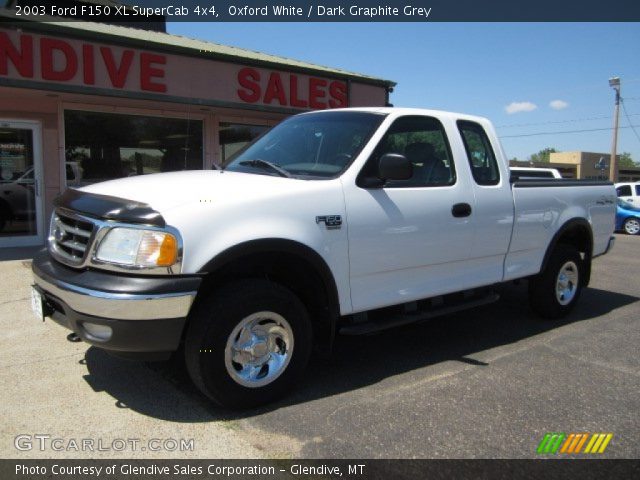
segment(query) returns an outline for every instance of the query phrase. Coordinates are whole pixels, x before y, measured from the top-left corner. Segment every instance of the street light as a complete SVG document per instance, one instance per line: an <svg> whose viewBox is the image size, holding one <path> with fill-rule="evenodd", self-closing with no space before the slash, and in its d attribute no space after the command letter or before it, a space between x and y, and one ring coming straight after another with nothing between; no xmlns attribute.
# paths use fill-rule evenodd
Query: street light
<svg viewBox="0 0 640 480"><path fill-rule="evenodd" d="M618 127L619 115L620 93L621 86L620 85L620 77L613 77L609 79L609 86L613 88L616 92L615 97L614 122L610 164L610 179L612 182L616 182L618 177L617 160L617 145Z"/></svg>

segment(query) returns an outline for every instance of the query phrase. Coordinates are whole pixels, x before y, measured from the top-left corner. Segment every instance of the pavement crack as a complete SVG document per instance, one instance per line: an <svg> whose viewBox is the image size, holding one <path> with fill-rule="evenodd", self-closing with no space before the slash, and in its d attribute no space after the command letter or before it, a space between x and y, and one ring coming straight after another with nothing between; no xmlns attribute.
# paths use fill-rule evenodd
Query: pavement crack
<svg viewBox="0 0 640 480"><path fill-rule="evenodd" d="M4 305L5 305L18 302L25 301L30 299L30 297L25 297L21 298L9 300L8 300L0 302L0 307Z"/></svg>

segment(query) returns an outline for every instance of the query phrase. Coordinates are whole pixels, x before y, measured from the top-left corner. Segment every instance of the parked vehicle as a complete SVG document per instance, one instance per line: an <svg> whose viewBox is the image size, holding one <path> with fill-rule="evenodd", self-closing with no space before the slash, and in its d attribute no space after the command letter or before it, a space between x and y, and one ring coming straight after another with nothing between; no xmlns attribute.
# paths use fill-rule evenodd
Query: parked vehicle
<svg viewBox="0 0 640 480"><path fill-rule="evenodd" d="M313 348L328 351L336 334L367 334L496 301L495 284L527 278L532 309L551 320L569 314L589 280L592 259L609 251L613 244L615 193L612 183L574 180L511 181L508 164L492 124L484 118L429 110L374 108L312 112L290 117L238 153L225 170L177 172L125 178L67 191L56 200L47 250L34 257L33 308L40 315L48 315L88 343L123 356L160 359L183 347L189 374L201 391L218 404L238 408L266 403L284 394L303 372Z"/></svg>
<svg viewBox="0 0 640 480"><path fill-rule="evenodd" d="M617 201L616 224L616 231L623 231L630 235L636 235L640 234L640 207L635 206L619 198Z"/></svg>
<svg viewBox="0 0 640 480"><path fill-rule="evenodd" d="M640 206L640 182L631 183L627 182L625 183L616 183L615 186L617 196L622 200L637 206Z"/></svg>
<svg viewBox="0 0 640 480"><path fill-rule="evenodd" d="M512 178L523 180L528 179L550 178L561 179L562 177L560 173L557 169L551 168L523 167L510 167L511 174Z"/></svg>

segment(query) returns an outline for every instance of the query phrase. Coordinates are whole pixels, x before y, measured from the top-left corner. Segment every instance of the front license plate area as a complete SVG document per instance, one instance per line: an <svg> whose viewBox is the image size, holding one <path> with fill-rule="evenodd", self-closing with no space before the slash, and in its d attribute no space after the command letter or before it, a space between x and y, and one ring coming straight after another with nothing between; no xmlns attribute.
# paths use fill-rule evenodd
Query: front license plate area
<svg viewBox="0 0 640 480"><path fill-rule="evenodd" d="M43 300L42 296L36 288L32 286L31 293L31 307L34 314L40 321L44 321L44 317Z"/></svg>

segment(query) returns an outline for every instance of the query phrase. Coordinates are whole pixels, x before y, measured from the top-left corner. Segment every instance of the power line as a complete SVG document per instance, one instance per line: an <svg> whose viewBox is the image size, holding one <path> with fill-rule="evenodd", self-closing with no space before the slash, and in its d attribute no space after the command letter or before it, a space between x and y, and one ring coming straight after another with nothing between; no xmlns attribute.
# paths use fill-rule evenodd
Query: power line
<svg viewBox="0 0 640 480"><path fill-rule="evenodd" d="M607 128L584 129L580 130L561 131L549 132L540 132L528 134L499 136L501 138L509 138L526 137L548 135L566 134L577 133L589 132L602 131L613 130L612 126ZM630 126L619 127L620 129L625 128L629 128L640 127L640 125L628 125Z"/></svg>
<svg viewBox="0 0 640 480"><path fill-rule="evenodd" d="M624 99L623 97L621 100L623 111L626 117L630 127L634 133L639 142L640 142L640 136L631 123L630 115L627 113L625 104Z"/></svg>
<svg viewBox="0 0 640 480"><path fill-rule="evenodd" d="M495 128L510 128L519 127L532 126L552 124L557 124L572 123L584 121L597 120L606 119L610 119L613 117L606 115L602 115L600 116L588 117L576 119L572 119L555 121L532 123L518 124L500 125ZM631 116L636 116L640 115L640 113L632 113Z"/></svg>

